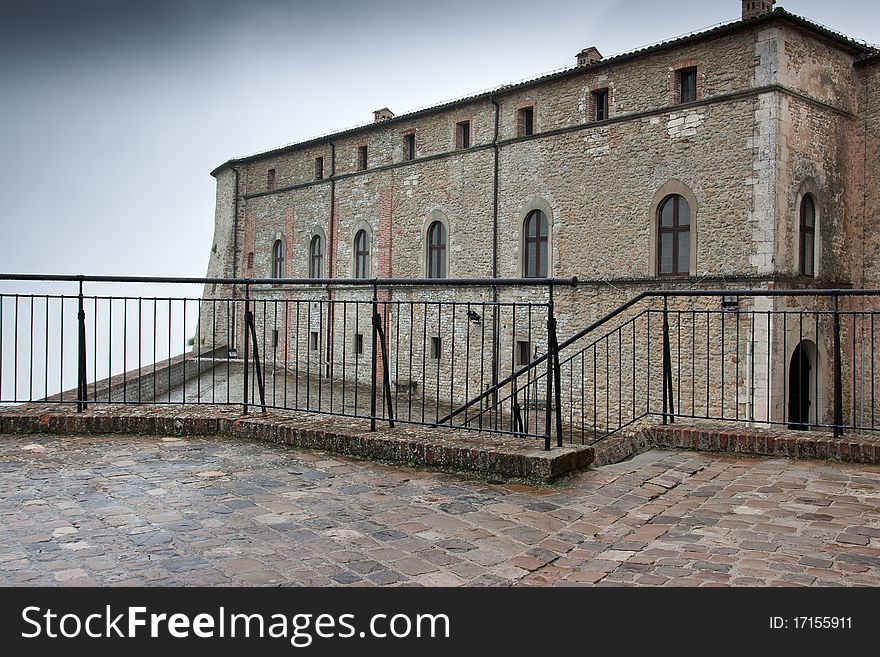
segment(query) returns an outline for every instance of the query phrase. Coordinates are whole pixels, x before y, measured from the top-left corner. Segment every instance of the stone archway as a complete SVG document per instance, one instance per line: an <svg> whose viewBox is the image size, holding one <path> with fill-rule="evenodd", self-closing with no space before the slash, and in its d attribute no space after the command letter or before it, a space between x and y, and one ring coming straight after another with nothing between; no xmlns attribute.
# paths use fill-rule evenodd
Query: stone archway
<svg viewBox="0 0 880 657"><path fill-rule="evenodd" d="M789 428L797 430L809 430L812 418L816 417L815 405L816 401L811 391L815 389L814 383L817 375L816 368L816 347L810 340L804 340L795 347L789 364L788 377L788 404L787 415Z"/></svg>

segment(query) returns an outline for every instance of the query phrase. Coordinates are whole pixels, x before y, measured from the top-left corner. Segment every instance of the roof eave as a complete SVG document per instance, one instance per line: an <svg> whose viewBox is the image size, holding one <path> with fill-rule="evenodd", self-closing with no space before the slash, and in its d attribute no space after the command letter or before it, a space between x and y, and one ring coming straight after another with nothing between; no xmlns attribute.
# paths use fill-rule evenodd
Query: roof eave
<svg viewBox="0 0 880 657"><path fill-rule="evenodd" d="M215 176L225 168L269 158L340 139L353 134L407 121L469 104L483 102L495 97L517 92L524 89L611 65L635 59L700 41L718 38L745 28L751 28L777 20L786 21L830 40L856 54L868 55L855 63L869 62L880 54L877 50L780 8L768 13L748 20L741 20L618 55L584 66L578 66L511 85L503 85L493 90L408 113L377 123L366 124L305 141L292 144L247 156L231 159L214 169L210 175Z"/></svg>

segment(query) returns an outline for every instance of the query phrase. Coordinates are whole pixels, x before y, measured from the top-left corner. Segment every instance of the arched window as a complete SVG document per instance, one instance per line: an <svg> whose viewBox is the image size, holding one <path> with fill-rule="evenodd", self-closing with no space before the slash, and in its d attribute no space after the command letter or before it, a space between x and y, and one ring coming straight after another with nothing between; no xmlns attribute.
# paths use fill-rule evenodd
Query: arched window
<svg viewBox="0 0 880 657"><path fill-rule="evenodd" d="M816 210L814 201L812 195L806 193L803 197L800 208L800 225L799 229L800 241L799 250L800 256L799 260L800 274L808 276L815 276L815 244Z"/></svg>
<svg viewBox="0 0 880 657"><path fill-rule="evenodd" d="M285 254L283 241L279 239L275 241L273 248L272 271L272 277L277 279L284 278L284 262Z"/></svg>
<svg viewBox="0 0 880 657"><path fill-rule="evenodd" d="M534 210L526 216L524 223L524 243L523 266L523 277L548 277L548 222L545 213L540 210Z"/></svg>
<svg viewBox="0 0 880 657"><path fill-rule="evenodd" d="M366 230L362 229L356 233L354 243L355 267L355 278L368 278L370 273L370 258L368 234Z"/></svg>
<svg viewBox="0 0 880 657"><path fill-rule="evenodd" d="M441 221L434 221L429 227L427 235L427 263L426 272L428 278L445 278L447 270L446 264L447 252L447 246L446 229L444 225Z"/></svg>
<svg viewBox="0 0 880 657"><path fill-rule="evenodd" d="M320 235L314 235L310 241L309 250L309 278L319 279L323 277L323 241Z"/></svg>
<svg viewBox="0 0 880 657"><path fill-rule="evenodd" d="M691 219L690 206L685 198L676 193L665 198L658 208L658 275L686 275L690 273L691 237L690 233Z"/></svg>

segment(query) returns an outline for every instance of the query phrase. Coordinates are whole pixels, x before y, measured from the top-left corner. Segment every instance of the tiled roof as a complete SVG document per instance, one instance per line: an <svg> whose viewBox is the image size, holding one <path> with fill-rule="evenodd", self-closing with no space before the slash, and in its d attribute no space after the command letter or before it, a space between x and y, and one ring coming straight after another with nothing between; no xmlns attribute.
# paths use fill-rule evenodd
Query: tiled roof
<svg viewBox="0 0 880 657"><path fill-rule="evenodd" d="M880 63L880 52L875 51L863 57L855 62L855 66L862 66L872 64Z"/></svg>
<svg viewBox="0 0 880 657"><path fill-rule="evenodd" d="M747 20L739 20L603 59L587 66L575 66L513 84L503 85L494 89L403 114L379 123L366 124L247 156L229 160L212 171L210 175L215 175L224 168L237 164L244 164L345 137L373 128L416 118L474 102L488 100L494 97L611 64L633 59L675 47L724 35L745 27L752 27L775 20L780 19L801 27L863 55L857 64L873 61L880 56L878 49L866 43L853 39L819 24L788 12L780 7L769 13Z"/></svg>

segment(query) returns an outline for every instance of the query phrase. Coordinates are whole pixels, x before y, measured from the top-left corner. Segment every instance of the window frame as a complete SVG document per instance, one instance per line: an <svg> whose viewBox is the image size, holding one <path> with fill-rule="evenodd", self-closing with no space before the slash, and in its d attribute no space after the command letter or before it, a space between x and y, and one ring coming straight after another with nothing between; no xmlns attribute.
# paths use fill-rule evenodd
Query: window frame
<svg viewBox="0 0 880 657"><path fill-rule="evenodd" d="M540 208L533 208L526 214L522 224L523 245L522 264L522 278L548 278L550 270L550 223L547 213ZM529 234L533 218L537 218L538 224L533 235ZM534 245L534 274L530 274L531 266L531 249ZM542 245L543 247L543 263L542 260ZM544 230L542 231L542 220Z"/></svg>
<svg viewBox="0 0 880 657"><path fill-rule="evenodd" d="M602 88L591 91L593 115L592 119L597 122L603 121L609 119L610 93L609 87ZM600 104L599 100L604 100L604 103Z"/></svg>
<svg viewBox="0 0 880 657"><path fill-rule="evenodd" d="M366 171L368 167L368 145L364 144L356 146L356 167L357 171Z"/></svg>
<svg viewBox="0 0 880 657"><path fill-rule="evenodd" d="M315 158L315 180L319 181L324 179L324 160L323 156L319 156Z"/></svg>
<svg viewBox="0 0 880 657"><path fill-rule="evenodd" d="M799 209L799 264L798 271L800 275L804 276L815 277L817 269L816 262L816 232L818 214L816 200L812 193L807 192L802 196ZM807 271L806 262L806 240L809 235L810 241L810 250L812 254L810 271ZM807 225L806 220L807 202L812 209L812 225Z"/></svg>
<svg viewBox="0 0 880 657"><path fill-rule="evenodd" d="M516 123L517 137L525 137L535 135L535 122L536 114L534 104L530 104L517 108L517 119Z"/></svg>
<svg viewBox="0 0 880 657"><path fill-rule="evenodd" d="M277 176L276 172L276 168L267 168L266 189L268 191L274 191L276 187Z"/></svg>
<svg viewBox="0 0 880 657"><path fill-rule="evenodd" d="M448 277L448 231L444 222L438 219L434 219L429 225L426 235L425 250L426 248L426 259L425 268L426 278L439 279L444 279ZM439 238L434 241L434 237L439 231ZM437 257L439 261L435 260Z"/></svg>
<svg viewBox="0 0 880 657"><path fill-rule="evenodd" d="M678 90L678 96L677 100L679 104L684 104L694 102L698 99L699 86L698 83L698 66L694 65L680 68L676 71ZM687 88L685 82L686 76L693 79L692 92L692 98L685 99L685 90L691 90L690 84Z"/></svg>
<svg viewBox="0 0 880 657"><path fill-rule="evenodd" d="M270 278L277 279L284 279L286 251L283 239L279 238L274 241L272 248L272 259L271 274Z"/></svg>
<svg viewBox="0 0 880 657"><path fill-rule="evenodd" d="M323 272L324 258L324 249L323 238L319 233L314 233L309 241L308 256L308 277L312 279L319 279L324 278ZM317 254L315 248L316 242L318 246ZM315 263L317 259L317 267Z"/></svg>
<svg viewBox="0 0 880 657"><path fill-rule="evenodd" d="M515 339L515 363L516 367L524 367L530 365L533 360L533 351L532 342L527 339Z"/></svg>
<svg viewBox="0 0 880 657"><path fill-rule="evenodd" d="M365 228L359 228L355 233L353 241L353 270L354 278L363 279L370 278L371 267L370 258L370 245L371 240L369 231ZM363 251L361 248L360 237L363 237Z"/></svg>
<svg viewBox="0 0 880 657"><path fill-rule="evenodd" d="M455 127L455 146L456 150L465 150L471 148L472 140L472 122L470 119L456 122Z"/></svg>
<svg viewBox="0 0 880 657"><path fill-rule="evenodd" d="M416 136L414 131L403 134L403 160L409 162L410 162L416 159Z"/></svg>
<svg viewBox="0 0 880 657"><path fill-rule="evenodd" d="M693 213L687 198L680 194L674 192L665 196L658 205L655 219L657 232L656 249L656 271L658 277L686 277L691 275L690 259L692 240ZM663 242L662 235L672 233L672 272L662 272L663 248ZM679 244L679 236L683 233L688 233L688 256L685 271L681 271L681 264L679 260L680 249ZM662 225L663 210L668 202L674 202L673 209L672 226L666 227ZM681 200L688 206L688 224L684 227L680 225L680 210Z"/></svg>

